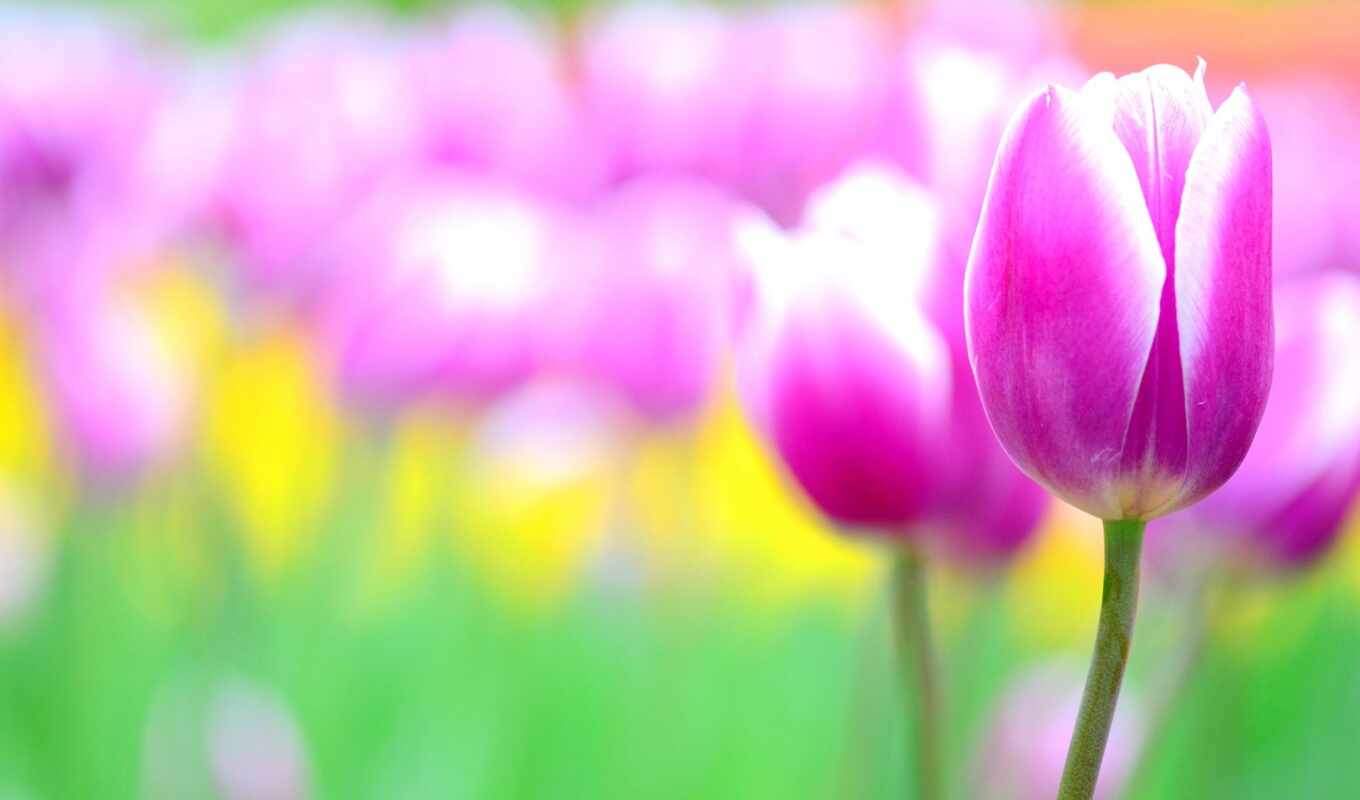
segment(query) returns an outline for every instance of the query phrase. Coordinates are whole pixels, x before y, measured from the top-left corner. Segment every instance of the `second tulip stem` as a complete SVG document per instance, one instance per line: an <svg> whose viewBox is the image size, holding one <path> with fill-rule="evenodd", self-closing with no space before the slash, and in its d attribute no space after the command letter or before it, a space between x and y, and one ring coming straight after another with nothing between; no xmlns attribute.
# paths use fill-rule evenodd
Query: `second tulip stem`
<svg viewBox="0 0 1360 800"><path fill-rule="evenodd" d="M1138 592L1140 553L1145 523L1137 520L1105 521L1105 571L1101 609L1095 646L1058 793L1058 800L1090 800L1094 793L1101 763L1112 723L1131 644Z"/></svg>
<svg viewBox="0 0 1360 800"><path fill-rule="evenodd" d="M903 678L903 694L913 723L918 793L919 800L938 800L941 796L941 775L940 700L935 659L929 628L925 565L921 555L908 547L900 552L894 565L892 585L894 626L900 672Z"/></svg>

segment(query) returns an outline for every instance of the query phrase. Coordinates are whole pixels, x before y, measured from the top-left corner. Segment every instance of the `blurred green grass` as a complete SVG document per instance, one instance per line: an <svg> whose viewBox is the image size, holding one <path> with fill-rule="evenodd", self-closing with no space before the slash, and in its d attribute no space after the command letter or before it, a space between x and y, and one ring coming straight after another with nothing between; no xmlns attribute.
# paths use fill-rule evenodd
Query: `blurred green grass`
<svg viewBox="0 0 1360 800"><path fill-rule="evenodd" d="M384 594L371 591L371 550L383 516L371 460L351 457L348 478L310 553L281 575L261 578L247 561L233 517L203 478L190 474L131 505L90 506L73 512L61 531L50 586L34 614L0 638L0 785L44 798L143 797L143 775L152 710L169 704L174 728L154 734L179 746L180 796L212 797L200 719L212 688L236 677L279 691L299 720L319 798L538 797L758 798L911 796L895 680L881 608L860 619L812 601L775 613L743 603L732 587L643 589L590 582L566 603L525 611L486 584L447 547L437 546L409 579ZM1360 772L1353 760L1355 722L1360 719L1360 616L1339 569L1328 567L1274 601L1257 635L1228 637L1210 650L1135 796L1149 798L1360 797ZM950 756L956 796L967 796L990 709L1010 678L1046 654L1019 632L1025 609L995 585L972 588L962 624L944 627L942 646L951 711ZM1180 611L1148 588L1131 681L1146 686L1169 664L1166 631ZM206 554L201 573L185 567L185 544Z"/></svg>

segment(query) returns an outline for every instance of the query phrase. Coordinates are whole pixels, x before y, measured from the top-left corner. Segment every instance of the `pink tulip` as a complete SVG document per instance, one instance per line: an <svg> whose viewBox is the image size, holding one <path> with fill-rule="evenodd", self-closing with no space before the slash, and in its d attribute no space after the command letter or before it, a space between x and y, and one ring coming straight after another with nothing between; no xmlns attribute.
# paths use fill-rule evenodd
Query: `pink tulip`
<svg viewBox="0 0 1360 800"><path fill-rule="evenodd" d="M983 800L1048 800L1056 794L1073 725L1077 718L1082 676L1078 668L1057 662L1033 668L1004 693L975 771L978 782L974 796ZM1094 798L1104 800L1119 797L1133 770L1147 726L1136 696L1124 697L1114 720Z"/></svg>
<svg viewBox="0 0 1360 800"><path fill-rule="evenodd" d="M1360 271L1360 227L1354 223L1360 215L1360 132L1360 96L1324 77L1313 76L1254 88L1253 96L1271 121L1271 139L1275 165L1274 242L1274 264L1277 280L1291 275L1338 268Z"/></svg>
<svg viewBox="0 0 1360 800"><path fill-rule="evenodd" d="M886 127L905 118L897 104L904 101L892 63L892 41L886 26L864 9L845 5L814 4L784 7L754 14L738 23L742 52L755 78L734 185L784 226L797 224L807 196L859 159L880 153L886 148ZM739 70L732 80L744 80L746 73Z"/></svg>
<svg viewBox="0 0 1360 800"><path fill-rule="evenodd" d="M656 178L637 181L615 191L591 210L587 226L574 238L577 246L566 270L570 275L552 315L559 330L552 338L558 361L567 368L615 389L642 417L655 422L681 421L702 409L712 392L733 326L742 288L735 234L737 221L758 213L708 184L689 180Z"/></svg>
<svg viewBox="0 0 1360 800"><path fill-rule="evenodd" d="M1297 567L1313 562L1336 540L1360 487L1360 416L1354 412L1360 392L1360 362L1353 351L1360 336L1360 278L1337 272L1306 276L1277 290L1276 380L1253 446L1236 474L1213 495L1192 508L1157 523L1158 535L1165 538L1217 534L1219 547L1243 550L1245 556L1266 566Z"/></svg>
<svg viewBox="0 0 1360 800"><path fill-rule="evenodd" d="M730 15L707 7L668 5L628 5L589 24L582 33L580 80L586 110L607 152L612 178L622 180L649 173L696 175L714 179L731 176L741 158L751 156L743 147L743 126L753 99L755 68L741 47L742 39Z"/></svg>
<svg viewBox="0 0 1360 800"><path fill-rule="evenodd" d="M918 173L944 205L950 238L958 237L962 243L960 267L976 225L988 179L989 168L1011 110L1045 84L1074 80L1082 71L1058 51L1013 41L1010 48L988 49L966 45L951 32L929 28L914 35L904 50L903 65L908 91L914 94L919 111L911 123L911 140L920 151Z"/></svg>
<svg viewBox="0 0 1360 800"><path fill-rule="evenodd" d="M1266 404L1272 367L1271 266L1271 157L1265 125L1246 91L1239 86L1215 113L1203 89L1202 68L1193 78L1176 67L1158 66L1118 79L1102 73L1077 92L1052 85L1029 100L1010 123L1001 142L968 266L965 303L969 349L983 404L993 428L1011 458L1034 479L1077 507L1106 520L1149 519L1195 503L1227 480L1244 458Z"/></svg>
<svg viewBox="0 0 1360 800"><path fill-rule="evenodd" d="M937 458L947 450L951 386L948 346L920 308L922 284L932 257L932 224L919 203L916 216L903 217L902 225L916 233L901 251L872 246L849 232L829 226L786 235L771 229L747 229L744 244L758 272L758 311L742 333L741 379L749 412L799 485L826 515L844 526L902 533L923 521L932 509L939 491Z"/></svg>
<svg viewBox="0 0 1360 800"><path fill-rule="evenodd" d="M270 39L263 55L241 75L232 112L237 123L227 148L219 208L225 232L252 286L290 295L310 290L315 277L310 271L316 246L326 241L385 178L412 160L417 152L419 128L410 83L403 71L398 44L377 29L308 19Z"/></svg>
<svg viewBox="0 0 1360 800"><path fill-rule="evenodd" d="M34 249L44 249L46 239L67 235L63 230L114 215L129 216L136 207L136 154L146 139L161 98L161 84L135 33L85 11L11 10L0 12L0 187L0 271L26 273L15 279L27 285L32 277Z"/></svg>
<svg viewBox="0 0 1360 800"><path fill-rule="evenodd" d="M919 263L915 258L905 260L923 272L915 276L924 310L949 349L952 392L944 448L931 456L931 471L941 487L929 513L932 528L949 554L972 563L988 564L1005 560L1030 538L1047 506L1047 495L1013 465L997 443L983 413L968 364L961 317L962 273L954 265L955 255L940 239L943 227L935 199L893 167L866 163L851 168L839 180L816 193L808 203L807 219L810 226L841 231L878 252L887 264L907 253L922 253Z"/></svg>
<svg viewBox="0 0 1360 800"><path fill-rule="evenodd" d="M528 188L574 199L591 195L602 179L603 162L568 85L565 66L552 33L509 11L485 9L464 14L436 34L415 39L406 59L426 156L440 164L451 165L465 171L484 171L520 182Z"/></svg>
<svg viewBox="0 0 1360 800"><path fill-rule="evenodd" d="M149 469L164 465L184 442L192 408L192 386L184 366L169 349L169 345L138 306L102 288L81 287L53 299L39 310L38 330L42 367L61 438L86 477L100 483L117 483L132 479Z"/></svg>
<svg viewBox="0 0 1360 800"><path fill-rule="evenodd" d="M536 367L546 291L553 285L549 271L559 224L553 208L511 188L473 178L435 174L396 181L365 208L327 248L323 257L330 287L319 315L324 337L334 357L338 380L358 400L383 404L434 393L474 402L497 393L527 376Z"/></svg>

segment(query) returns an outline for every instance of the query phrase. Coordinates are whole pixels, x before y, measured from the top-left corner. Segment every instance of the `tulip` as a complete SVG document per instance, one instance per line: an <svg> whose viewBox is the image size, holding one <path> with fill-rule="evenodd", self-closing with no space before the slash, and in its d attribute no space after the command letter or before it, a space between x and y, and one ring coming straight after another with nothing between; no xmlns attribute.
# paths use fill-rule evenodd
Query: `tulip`
<svg viewBox="0 0 1360 800"><path fill-rule="evenodd" d="M1306 81L1296 80L1255 87L1253 96L1271 121L1272 149L1275 163L1274 244L1274 270L1277 281L1296 274L1342 268L1360 271L1360 229L1353 222L1360 213L1360 196L1354 189L1360 181L1360 97L1353 91L1324 76L1312 76Z"/></svg>
<svg viewBox="0 0 1360 800"><path fill-rule="evenodd" d="M735 235L737 223L758 213L711 185L692 180L653 178L634 182L613 192L592 208L570 258L569 277L552 314L557 330L551 337L557 361L567 370L611 388L644 419L662 424L693 419L711 397L744 291Z"/></svg>
<svg viewBox="0 0 1360 800"><path fill-rule="evenodd" d="M161 84L134 33L89 12L6 9L0 12L0 187L0 271L22 274L14 281L29 291L35 263L48 238L68 235L67 226L89 224L93 219L121 215L133 205L136 156L146 139L161 98Z"/></svg>
<svg viewBox="0 0 1360 800"><path fill-rule="evenodd" d="M510 187L469 178L437 175L399 180L358 213L321 255L329 287L317 315L322 337L332 357L338 382L354 400L385 405L432 395L475 403L486 400L526 378L536 367L547 289L556 284L547 268L559 224L552 207Z"/></svg>
<svg viewBox="0 0 1360 800"><path fill-rule="evenodd" d="M1280 288L1277 293L1276 381L1252 449L1237 472L1221 489L1198 505L1157 523L1159 536L1178 538L1198 532L1220 534L1222 547L1238 547L1249 560L1268 568L1295 569L1313 562L1335 541L1360 486L1360 417L1354 413L1355 398L1360 395L1360 360L1355 359L1354 346L1360 333L1360 278L1334 272L1305 277Z"/></svg>
<svg viewBox="0 0 1360 800"><path fill-rule="evenodd" d="M510 11L483 9L462 14L441 29L414 39L404 60L420 129L421 153L435 163L473 172L483 171L517 181L527 188L577 200L592 195L603 176L603 159L568 85L566 66L551 32Z"/></svg>
<svg viewBox="0 0 1360 800"><path fill-rule="evenodd" d="M744 80L753 70L755 77L745 123L743 145L732 184L747 198L767 211L779 224L797 225L808 196L860 158L883 153L888 148L887 127L906 125L898 77L892 69L893 48L886 26L862 8L815 4L777 8L749 16L739 22L740 47L749 63L745 71L738 71L732 80Z"/></svg>
<svg viewBox="0 0 1360 800"><path fill-rule="evenodd" d="M107 290L74 291L39 310L40 351L47 387L63 439L85 477L100 483L119 483L164 464L183 445L192 407L192 388L186 365L177 356L162 333L137 303Z"/></svg>
<svg viewBox="0 0 1360 800"><path fill-rule="evenodd" d="M584 107L594 130L604 143L611 178L621 181L649 173L693 175L718 180L731 175L739 159L750 155L742 149L743 123L751 103L754 83L750 60L742 57L739 32L727 13L699 6L633 4L590 23L582 33L580 78Z"/></svg>
<svg viewBox="0 0 1360 800"><path fill-rule="evenodd" d="M926 247L929 251L911 267L921 272L911 276L930 322L946 343L949 353L951 394L947 438L941 451L930 456L930 470L939 480L939 493L932 501L927 528L935 533L946 554L970 565L1000 565L1029 540L1048 506L1046 494L1011 463L990 431L977 394L968 360L961 313L962 275L954 249L940 239L946 227L936 202L912 181L891 165L869 162L850 168L840 179L816 193L808 203L807 218L810 226L840 230L888 259Z"/></svg>
<svg viewBox="0 0 1360 800"><path fill-rule="evenodd" d="M909 264L900 270L890 256L838 231L813 229L786 236L774 231L747 230L745 245L757 266L761 309L743 336L742 377L749 411L798 484L828 517L849 529L871 529L901 536L927 515L936 492L934 458L944 450L951 392L947 344L914 302L910 260L929 256L928 243L896 256Z"/></svg>
<svg viewBox="0 0 1360 800"><path fill-rule="evenodd" d="M265 52L238 77L232 110L236 123L227 143L215 212L249 286L293 299L314 289L315 247L327 241L384 180L417 157L420 131L413 92L400 60L398 44L374 27L328 22L280 30L266 43Z"/></svg>
<svg viewBox="0 0 1360 800"><path fill-rule="evenodd" d="M1106 521L1106 580L1095 650L1059 798L1091 798L1127 660L1137 595L1139 556L1145 521L1193 504L1224 483L1243 460L1264 410L1272 370L1271 255L1271 151L1264 121L1241 86L1215 112L1204 91L1202 65L1193 78L1175 67L1158 66L1119 79L1101 73L1078 92L1051 85L1024 104L1008 126L998 150L966 274L965 312L969 349L982 402L998 439L1021 469L1068 502Z"/></svg>
<svg viewBox="0 0 1360 800"><path fill-rule="evenodd" d="M856 234L865 231L830 224L785 234L764 226L743 231L744 246L756 269L757 303L741 334L740 375L748 411L793 478L826 516L848 530L868 530L902 539L892 582L902 670L915 678L916 764L922 798L939 796L938 726L939 707L927 621L923 563L918 542L942 491L939 457L948 452L951 386L949 349L922 307L924 285L935 243L930 203L917 187L906 199L901 226L909 235L888 240L902 248L877 246Z"/></svg>

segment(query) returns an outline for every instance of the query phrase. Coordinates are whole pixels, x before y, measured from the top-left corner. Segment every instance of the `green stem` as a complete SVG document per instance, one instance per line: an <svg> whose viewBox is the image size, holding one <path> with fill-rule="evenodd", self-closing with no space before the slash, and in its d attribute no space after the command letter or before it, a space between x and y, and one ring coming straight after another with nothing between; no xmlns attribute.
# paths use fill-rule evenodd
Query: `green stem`
<svg viewBox="0 0 1360 800"><path fill-rule="evenodd" d="M919 800L938 800L941 796L941 773L940 700L935 659L930 636L926 592L926 572L923 560L915 550L905 549L897 556L893 572L893 612L900 671L903 679L903 693L914 728L918 795Z"/></svg>
<svg viewBox="0 0 1360 800"><path fill-rule="evenodd" d="M1058 793L1058 800L1089 800L1093 796L1127 662L1132 637L1138 591L1140 551L1145 523L1137 520L1105 521L1105 571L1102 600L1096 642L1076 724L1071 741Z"/></svg>

